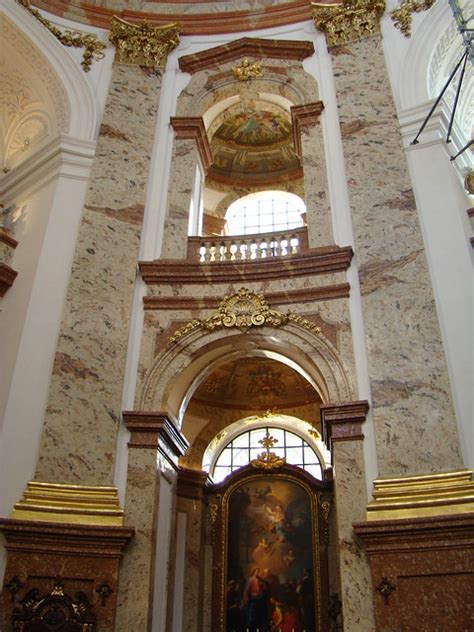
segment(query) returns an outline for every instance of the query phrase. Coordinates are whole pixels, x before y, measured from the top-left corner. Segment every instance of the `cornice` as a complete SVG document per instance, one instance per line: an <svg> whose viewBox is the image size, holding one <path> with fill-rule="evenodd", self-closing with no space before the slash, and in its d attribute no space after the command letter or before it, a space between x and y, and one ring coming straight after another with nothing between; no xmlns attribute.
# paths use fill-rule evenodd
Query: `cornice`
<svg viewBox="0 0 474 632"><path fill-rule="evenodd" d="M180 57L179 62L180 70L192 74L198 71L203 70L243 57L273 58L281 60L302 60L314 54L314 46L311 41L271 40L245 37L230 43L219 46L194 54Z"/></svg>
<svg viewBox="0 0 474 632"><path fill-rule="evenodd" d="M3 297L7 291L13 284L18 274L19 273L6 264L0 262L0 297Z"/></svg>
<svg viewBox="0 0 474 632"><path fill-rule="evenodd" d="M118 556L134 535L136 530L132 527L103 525L71 524L16 519L10 518L8 519L0 519L0 530L3 534L7 542L6 549L24 550L30 553L45 549L60 550L64 553L70 550L76 552L83 545L88 552L96 551L98 555L114 554Z"/></svg>
<svg viewBox="0 0 474 632"><path fill-rule="evenodd" d="M124 411L123 414L124 423L131 434L129 444L129 448L158 448L161 441L165 446L175 458L182 456L188 447L188 442L179 430L176 418L171 413L159 412L137 411Z"/></svg>
<svg viewBox="0 0 474 632"><path fill-rule="evenodd" d="M212 154L204 123L202 117L171 117L170 122L175 132L176 138L183 139L191 139L196 141L197 147L203 167L207 172L213 161Z"/></svg>
<svg viewBox="0 0 474 632"><path fill-rule="evenodd" d="M280 292L266 293L266 297L269 303L273 305L278 305L314 302L319 301L343 298L348 298L350 293L350 285L347 283L343 283L308 289L290 290L286 292ZM178 311L187 310L214 309L218 308L222 298L209 296L193 297L181 297L145 296L143 300L145 310L174 310Z"/></svg>
<svg viewBox="0 0 474 632"><path fill-rule="evenodd" d="M164 14L127 10L118 12L101 6L89 4L80 0L33 0L32 4L51 13L79 22L102 28L108 29L113 14L127 21L138 23L144 20L153 25L162 25L172 22L179 22L181 27L181 35L206 35L232 33L264 29L293 24L311 19L311 7L307 0L299 0L269 5L253 9L223 12L192 13L179 11L180 2L176 2L176 12Z"/></svg>
<svg viewBox="0 0 474 632"><path fill-rule="evenodd" d="M3 230L0 229L0 241L8 246L13 249L17 248L18 242L17 240L16 240Z"/></svg>
<svg viewBox="0 0 474 632"><path fill-rule="evenodd" d="M364 436L362 432L362 425L366 418L367 413L369 409L369 403L365 400L322 405L320 409L323 439L328 449L332 450L332 446L334 442L343 441L363 440Z"/></svg>
<svg viewBox="0 0 474 632"><path fill-rule="evenodd" d="M139 269L145 282L150 285L158 284L179 285L218 283L243 283L267 281L273 279L285 279L303 276L333 273L346 271L351 263L353 252L351 247L330 246L312 249L301 255L291 255L287 257L277 257L260 261L242 262L227 261L218 263L202 263L186 260L179 260L163 259L150 262L139 262Z"/></svg>
<svg viewBox="0 0 474 632"><path fill-rule="evenodd" d="M373 521L354 523L353 527L356 534L363 542L367 551L370 555L386 551L392 554L399 551L403 553L415 547L421 550L434 548L439 549L440 544L445 551L449 545L455 546L467 541L472 543L474 530L474 513L448 515Z"/></svg>
<svg viewBox="0 0 474 632"><path fill-rule="evenodd" d="M293 142L296 155L300 158L302 157L301 136L301 128L309 126L319 124L320 116L324 108L324 105L322 101L317 102L291 107Z"/></svg>
<svg viewBox="0 0 474 632"><path fill-rule="evenodd" d="M207 472L196 470L192 470L180 467L178 471L178 478L177 493L178 497L188 498L194 500L202 500L206 484L208 481L208 476Z"/></svg>

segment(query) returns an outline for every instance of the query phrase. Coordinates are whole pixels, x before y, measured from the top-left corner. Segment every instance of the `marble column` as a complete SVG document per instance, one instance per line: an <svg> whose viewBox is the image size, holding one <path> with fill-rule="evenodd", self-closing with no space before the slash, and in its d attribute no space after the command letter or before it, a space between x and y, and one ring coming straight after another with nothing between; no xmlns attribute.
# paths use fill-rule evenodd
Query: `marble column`
<svg viewBox="0 0 474 632"><path fill-rule="evenodd" d="M126 426L130 433L125 512L125 524L135 525L136 536L127 551L120 577L116 632L164 630L166 626L168 587L173 584L169 579L171 533L174 521L177 474L177 460L185 451L188 443L177 429L176 420L166 413L130 412L123 413Z"/></svg>
<svg viewBox="0 0 474 632"><path fill-rule="evenodd" d="M368 357L379 476L400 476L421 472L446 471L462 467L462 459L443 348L416 207L400 135L380 38L376 35L360 40L330 49L336 89L356 248L355 253L359 267L364 323Z"/></svg>
<svg viewBox="0 0 474 632"><path fill-rule="evenodd" d="M197 470L181 469L178 475L178 493L177 506L178 510L186 514L186 532L183 601L181 605L182 611L182 627L180 632L198 632L207 628L203 624L203 620L211 612L210 601L204 601L205 585L205 576L204 572L205 558L205 536L204 532L206 521L204 495L204 490L208 473Z"/></svg>
<svg viewBox="0 0 474 632"><path fill-rule="evenodd" d="M338 404L329 404L321 406L321 422L325 442L332 453L334 472L335 500L341 582L341 595L344 629L354 632L375 632L370 571L366 554L354 537L352 523L365 519L365 510L367 501L362 440L363 442L362 424L365 420L369 405L365 400Z"/></svg>
<svg viewBox="0 0 474 632"><path fill-rule="evenodd" d="M296 153L300 159L303 167L305 196L307 209L308 241L310 247L320 247L334 244L329 197L326 165L322 129L319 120L324 108L323 102L319 101L291 108L293 139Z"/></svg>
<svg viewBox="0 0 474 632"><path fill-rule="evenodd" d="M170 182L168 196L168 206L165 223L163 244L161 258L176 259L187 259L189 214L197 165L199 161L203 170L206 171L212 163L212 155L203 120L199 117L171 117L171 124L175 132L175 139L172 157Z"/></svg>
<svg viewBox="0 0 474 632"><path fill-rule="evenodd" d="M101 485L113 484L116 442L120 419L123 379L125 367L129 324L150 160L155 128L162 72L156 69L115 63L99 137L75 253L55 358L36 476L38 480Z"/></svg>

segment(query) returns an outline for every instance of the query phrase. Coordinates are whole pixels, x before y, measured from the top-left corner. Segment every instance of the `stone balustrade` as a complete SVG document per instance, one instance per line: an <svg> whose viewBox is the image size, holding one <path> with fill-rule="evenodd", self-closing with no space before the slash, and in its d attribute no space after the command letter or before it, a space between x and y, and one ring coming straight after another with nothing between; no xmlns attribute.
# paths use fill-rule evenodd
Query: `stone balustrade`
<svg viewBox="0 0 474 632"><path fill-rule="evenodd" d="M306 227L284 231L278 231L268 234L255 234L242 236L218 237L214 236L208 237L188 237L188 259L205 263L232 261L249 261L300 254L308 249L308 236Z"/></svg>

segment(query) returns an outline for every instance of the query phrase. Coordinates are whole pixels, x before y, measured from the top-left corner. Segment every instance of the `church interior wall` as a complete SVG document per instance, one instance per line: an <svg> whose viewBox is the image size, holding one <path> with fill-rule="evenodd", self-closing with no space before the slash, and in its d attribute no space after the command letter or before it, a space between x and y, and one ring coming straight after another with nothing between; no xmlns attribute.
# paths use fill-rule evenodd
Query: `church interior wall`
<svg viewBox="0 0 474 632"><path fill-rule="evenodd" d="M380 610L374 590L379 569L356 537L370 522L370 506L382 502L373 482L458 472L473 465L472 412L471 301L472 252L466 211L469 201L460 179L468 165L464 157L454 168L440 136L446 130L446 112L436 114L419 146L409 144L434 96L427 80L433 62L425 53L416 70L405 72L420 40L435 48L448 16L440 1L428 16L415 15L411 43L394 30L387 14L381 20L382 34L330 48L311 22L251 32L251 37L312 43L316 52L302 60L262 57L263 76L244 83L232 77L232 68L241 58L214 61L209 67L188 73L179 68L180 58L197 59L215 46L231 44L250 33L183 37L163 70L113 62L114 48L110 43L85 79L80 69L81 51L66 52L31 16L1 0L6 19L18 22L55 82L50 103L39 78L36 95L43 99L45 137L24 157L13 153L0 189L14 220L10 234L19 243L7 262L19 275L3 299L0 325L5 332L0 407L3 411L1 516L8 516L30 480L104 488L118 495L123 510L123 558L118 576L119 547L114 549L117 568L108 575L114 588L105 630L205 632L214 625L215 516L209 508L222 502L218 491L209 492L203 458L213 439L236 422L265 412L255 405L223 406L199 400L204 382L228 363L260 358L295 366L321 400L286 406L284 414L308 421L331 453L331 469L323 474L333 493L329 524L329 590L340 595L346 631L363 632L379 629ZM252 262L200 263L188 240L196 165L204 178L212 160L212 135L220 123L239 109L272 101L292 121L300 147L301 173L274 186L297 192L307 203L305 239L301 252L275 266ZM248 331L227 330L223 324L206 326L243 286L253 301L266 300L284 324L253 323ZM209 178L209 203L203 213L222 218L229 201L265 186ZM77 27L77 22L47 14L56 25ZM86 31L105 39L107 31L87 25ZM462 126L456 123L455 148L462 146ZM232 10L233 4L221 3L220 11Z"/></svg>

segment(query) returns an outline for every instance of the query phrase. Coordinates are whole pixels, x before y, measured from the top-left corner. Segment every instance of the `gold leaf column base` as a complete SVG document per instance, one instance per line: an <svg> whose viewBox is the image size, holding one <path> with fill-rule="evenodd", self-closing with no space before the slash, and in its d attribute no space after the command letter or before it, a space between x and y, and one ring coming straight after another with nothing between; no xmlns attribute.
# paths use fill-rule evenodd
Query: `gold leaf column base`
<svg viewBox="0 0 474 632"><path fill-rule="evenodd" d="M120 506L116 487L89 486L51 483L32 481L29 482L21 500L15 504L11 518L19 520L27 520L90 525L117 526L123 525L123 511Z"/></svg>
<svg viewBox="0 0 474 632"><path fill-rule="evenodd" d="M441 516L474 512L474 483L472 479L472 470L461 470L441 474L376 480L374 484L374 500L368 503L367 510L367 521Z"/></svg>

